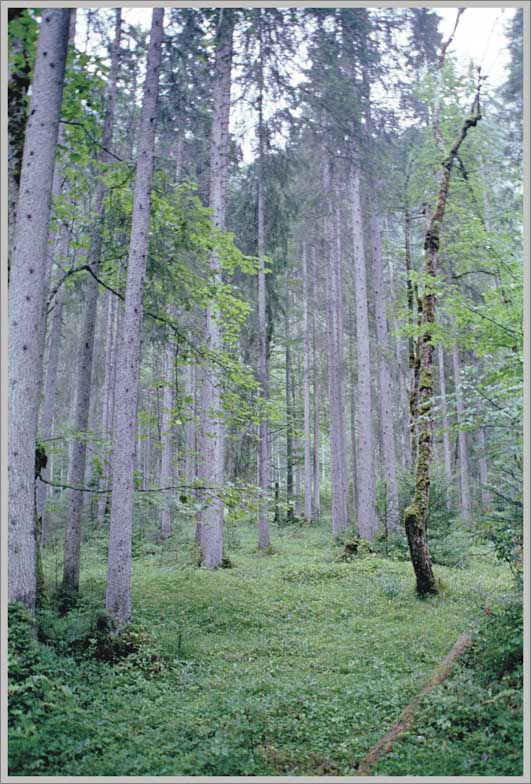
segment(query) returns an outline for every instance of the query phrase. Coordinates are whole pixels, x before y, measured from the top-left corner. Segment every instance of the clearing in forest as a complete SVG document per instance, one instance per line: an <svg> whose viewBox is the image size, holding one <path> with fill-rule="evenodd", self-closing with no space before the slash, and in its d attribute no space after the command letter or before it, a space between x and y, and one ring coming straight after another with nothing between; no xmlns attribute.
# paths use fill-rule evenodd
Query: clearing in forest
<svg viewBox="0 0 531 784"><path fill-rule="evenodd" d="M329 540L328 524L317 527L290 527L274 539L274 554L260 555L255 551L254 526L238 526L227 531L233 568L209 571L195 567L189 532L180 529L162 546L141 538L135 538L133 580L136 625L152 638L146 650L116 664L85 659L58 658L56 678L63 681L64 698L30 728L16 774L81 775L354 775L359 762L399 716L461 634L508 585L507 571L479 548L467 569L436 568L444 586L439 595L422 600L416 597L411 564L371 554L342 563ZM81 575L82 605L49 631L50 637L75 633L103 598L105 582L105 546L93 540ZM58 551L49 548L45 564L50 577L56 571ZM481 770L483 749L477 748L477 770ZM18 744L12 739L12 766Z"/></svg>

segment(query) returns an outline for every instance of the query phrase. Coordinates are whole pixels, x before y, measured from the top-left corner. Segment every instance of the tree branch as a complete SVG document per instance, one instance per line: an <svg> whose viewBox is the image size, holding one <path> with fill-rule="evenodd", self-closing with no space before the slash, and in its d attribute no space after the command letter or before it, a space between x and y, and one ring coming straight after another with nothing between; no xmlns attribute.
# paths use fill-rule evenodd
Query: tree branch
<svg viewBox="0 0 531 784"><path fill-rule="evenodd" d="M70 125L74 126L81 127L84 132L88 137L92 143L101 149L116 160L122 163L125 163L130 166L134 166L134 164L130 162L126 161L118 156L98 142L95 138L87 129L83 123L77 121L59 120L63 124Z"/></svg>

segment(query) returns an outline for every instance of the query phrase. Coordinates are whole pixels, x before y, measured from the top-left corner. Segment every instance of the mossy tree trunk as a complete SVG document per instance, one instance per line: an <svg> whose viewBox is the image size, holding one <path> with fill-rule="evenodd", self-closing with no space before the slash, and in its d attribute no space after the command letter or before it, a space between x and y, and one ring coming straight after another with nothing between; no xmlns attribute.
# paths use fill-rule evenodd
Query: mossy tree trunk
<svg viewBox="0 0 531 784"><path fill-rule="evenodd" d="M429 508L430 474L433 450L433 402L434 398L433 365L434 346L432 340L432 333L435 320L435 297L432 287L425 283L422 301L422 332L420 340L420 364L417 419L418 441L415 494L412 502L405 512L405 524L411 558L417 581L417 592L422 595L437 592L427 541L426 525ZM424 272L427 279L436 277L441 228L446 208L453 165L460 147L470 128L476 126L481 117L478 86L471 113L466 117L460 130L442 164L442 170L435 208L428 222L424 244L425 257Z"/></svg>
<svg viewBox="0 0 531 784"><path fill-rule="evenodd" d="M426 278L422 300L420 299L422 328L418 345L420 368L418 390L417 428L418 436L415 491L413 501L405 512L405 525L412 563L416 577L418 594L423 595L437 592L427 541L427 521L429 509L430 473L433 451L433 403L434 399L433 362L434 347L432 338L435 321L435 297L433 288L426 282L437 275L440 234L447 204L452 170L461 145L471 127L475 127L481 118L480 107L480 94L481 78L478 73L478 85L470 114L466 118L446 155L440 120L440 103L445 55L454 35L463 9L459 9L453 31L448 39L442 46L438 61L438 85L435 96L433 128L438 150L442 157L438 191L435 207L427 222L424 243L424 274Z"/></svg>

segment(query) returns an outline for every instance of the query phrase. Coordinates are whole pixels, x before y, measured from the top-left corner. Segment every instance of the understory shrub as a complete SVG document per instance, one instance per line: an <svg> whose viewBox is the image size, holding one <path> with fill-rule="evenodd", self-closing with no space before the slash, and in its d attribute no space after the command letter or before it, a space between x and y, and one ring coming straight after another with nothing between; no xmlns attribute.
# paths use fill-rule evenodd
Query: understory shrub
<svg viewBox="0 0 531 784"><path fill-rule="evenodd" d="M433 563L455 568L463 569L468 565L470 557L470 550L472 543L472 539L470 533L462 529L456 528L445 535L441 537L434 535L428 536L430 553Z"/></svg>
<svg viewBox="0 0 531 784"><path fill-rule="evenodd" d="M348 528L335 538L335 543L338 550L338 560L346 562L369 555L375 552L372 544L366 539L359 536L352 528Z"/></svg>

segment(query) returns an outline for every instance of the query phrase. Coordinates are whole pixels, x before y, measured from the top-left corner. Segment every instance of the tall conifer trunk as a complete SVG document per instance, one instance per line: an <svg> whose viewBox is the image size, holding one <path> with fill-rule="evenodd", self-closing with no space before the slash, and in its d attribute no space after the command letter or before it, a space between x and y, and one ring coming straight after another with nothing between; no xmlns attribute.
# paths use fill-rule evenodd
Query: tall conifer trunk
<svg viewBox="0 0 531 784"><path fill-rule="evenodd" d="M352 218L356 327L357 358L358 362L357 372L358 376L357 395L359 432L358 437L358 495L357 524L360 535L369 539L374 538L379 527L375 509L375 474L374 459L375 445L373 431L371 376L371 354L370 350L365 248L364 244L358 154L356 149L353 145L350 178L350 190Z"/></svg>
<svg viewBox="0 0 531 784"><path fill-rule="evenodd" d="M374 294L380 400L380 415L384 476L386 490L387 530L392 535L396 535L401 529L399 516L394 433L391 376L390 372L391 354L389 344L386 304L382 257L379 210L373 193L370 220L370 231L372 251L372 274Z"/></svg>
<svg viewBox="0 0 531 784"><path fill-rule="evenodd" d="M304 350L303 373L304 395L304 518L307 523L312 523L312 466L311 443L311 433L310 362L310 341L308 311L309 301L309 291L307 245L303 241L302 248L303 298L303 330Z"/></svg>
<svg viewBox="0 0 531 784"><path fill-rule="evenodd" d="M36 600L36 562L37 556L35 522L35 449L42 368L41 336L45 277L47 262L48 234L53 178L64 78L70 16L70 9L43 9L37 47L29 115L25 133L13 244L9 292L9 359L8 406L9 412L8 467L9 496L8 507L8 589L10 601L20 601L33 610Z"/></svg>
<svg viewBox="0 0 531 784"><path fill-rule="evenodd" d="M464 522L468 523L471 515L471 501L469 467L468 439L467 433L464 429L464 404L461 380L461 364L459 348L457 342L455 342L452 349L452 357L456 406L456 411L458 430L459 478L459 502L460 515Z"/></svg>
<svg viewBox="0 0 531 784"><path fill-rule="evenodd" d="M263 100L264 88L262 22L262 9L257 9L258 19L259 53L258 98L258 141L259 145L258 156L258 181L257 185L258 213L258 257L259 261L258 278L258 376L260 384L262 401L266 404L269 396L267 322L265 264L265 211L264 188L264 154ZM262 495L258 513L258 548L264 549L270 546L268 515L268 497L271 482L270 469L269 425L266 413L261 416L259 427L258 482Z"/></svg>
<svg viewBox="0 0 531 784"><path fill-rule="evenodd" d="M451 510L451 487L452 477L451 454L447 405L446 388L446 379L443 344L439 343L437 348L438 354L439 380L439 384L441 400L441 409L443 433L442 436L445 474L447 485L446 499L447 509Z"/></svg>
<svg viewBox="0 0 531 784"><path fill-rule="evenodd" d="M72 447L69 483L74 487L83 485L85 477L87 442L87 433L91 392L91 386L99 284L91 275L86 282L84 320L80 338L79 361L76 388L76 404L74 426L76 433L81 435L75 439ZM63 590L67 593L77 593L79 586L81 531L81 517L84 494L78 490L71 490L69 517L65 533L63 577ZM119 64L119 53L121 33L121 8L116 10L115 32L107 92L105 102L105 114L102 144L103 150L101 161L106 163L109 157L107 151L112 143L112 139ZM104 182L99 178L96 188L94 203L94 212L97 217L92 232L89 260L89 265L97 272L100 261L103 237L104 201L107 189Z"/></svg>
<svg viewBox="0 0 531 784"><path fill-rule="evenodd" d="M112 465L112 493L106 599L106 609L119 628L128 623L131 617L131 550L134 470L140 349L140 329L147 258L155 134L155 123L163 31L164 8L153 8L141 119L139 129L138 149L124 311L121 321L119 350L117 360Z"/></svg>
<svg viewBox="0 0 531 784"><path fill-rule="evenodd" d="M176 484L175 473L172 469L172 465L174 449L173 438L173 410L175 403L175 367L176 355L174 343L168 341L165 351L163 381L164 381L162 411L161 436L162 448L159 481L162 488L171 486ZM175 492L167 490L164 494L164 500L160 515L160 535L162 539L168 538L172 532L172 497ZM175 307L172 303L168 309L168 314L171 319L175 319L177 315Z"/></svg>
<svg viewBox="0 0 531 784"><path fill-rule="evenodd" d="M209 367L203 373L200 412L200 426L198 450L198 475L204 486L215 489L206 492L214 493L207 499L204 494L203 500L207 502L200 514L200 530L202 561L207 568L218 568L223 556L223 529L224 507L220 494L224 479L224 426L221 405L221 377L214 367ZM228 168L229 125L234 16L234 11L223 8L219 10L216 37L213 122L210 155L210 182L209 205L213 212L214 222L218 228L224 228L226 207L226 188ZM204 335L208 351L217 352L223 347L218 308L213 304L209 304L205 312ZM210 268L214 282L221 282L222 277L219 259L213 253L210 258Z"/></svg>
<svg viewBox="0 0 531 784"><path fill-rule="evenodd" d="M312 376L313 398L313 489L312 497L313 499L313 514L317 522L320 518L320 423L319 419L320 413L320 389L319 384L318 361L317 331L316 314L317 307L316 268L315 256L313 256L311 265L312 273L311 277L312 283L311 290L312 312Z"/></svg>

